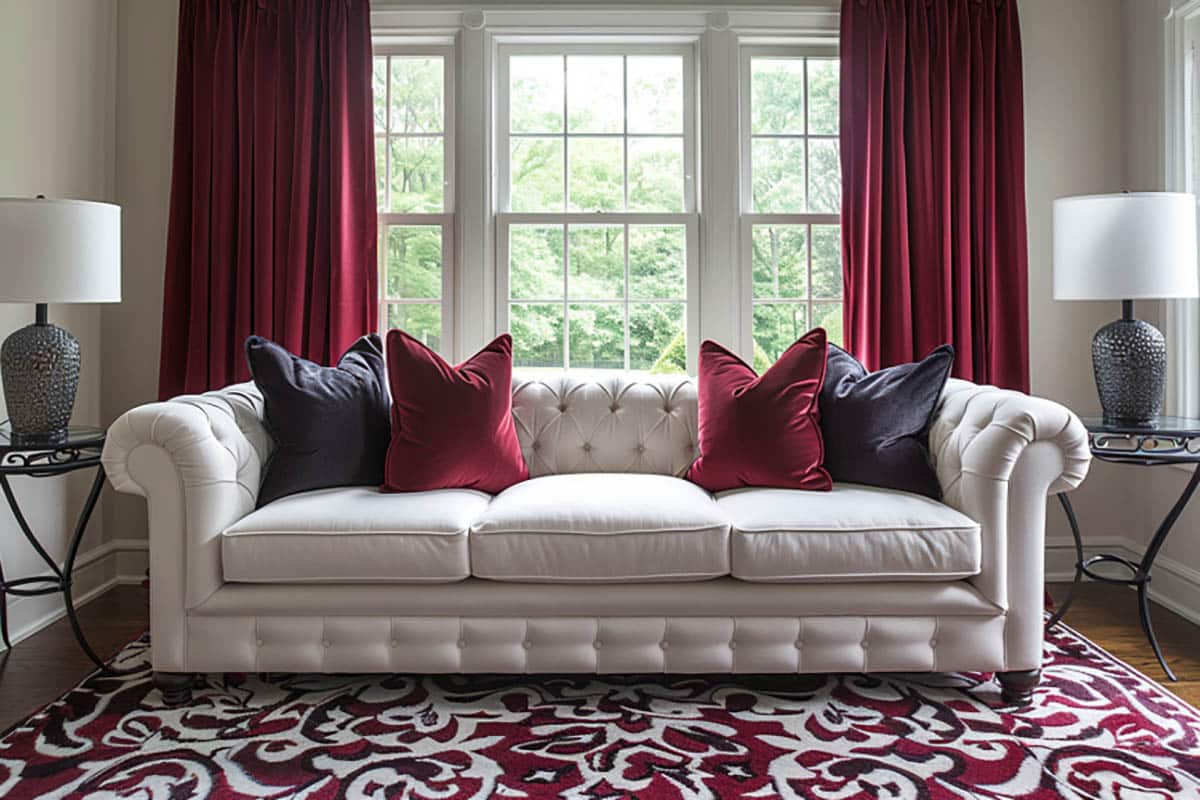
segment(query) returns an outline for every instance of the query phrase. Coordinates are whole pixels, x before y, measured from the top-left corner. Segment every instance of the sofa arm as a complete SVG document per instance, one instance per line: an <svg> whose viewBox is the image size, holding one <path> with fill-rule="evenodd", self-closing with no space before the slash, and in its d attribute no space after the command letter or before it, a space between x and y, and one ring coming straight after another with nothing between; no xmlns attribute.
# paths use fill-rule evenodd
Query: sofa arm
<svg viewBox="0 0 1200 800"><path fill-rule="evenodd" d="M981 572L972 581L981 594L1006 612L1006 660L1013 670L1036 668L1040 663L1041 628L1044 591L1044 532L1047 495L1067 491L1079 485L1086 476L1091 459L1086 429L1071 411L1052 401L960 380L948 381L930 431L930 450L945 502L981 524L982 552Z"/></svg>
<svg viewBox="0 0 1200 800"><path fill-rule="evenodd" d="M143 405L126 412L110 427L102 458L109 480L117 491L145 496L148 506L150 549L152 650L156 669L166 670L185 663L183 626L186 610L202 602L222 584L219 533L255 508L262 467L270 453L271 439L262 421L263 399L254 384L238 384L221 390Z"/></svg>

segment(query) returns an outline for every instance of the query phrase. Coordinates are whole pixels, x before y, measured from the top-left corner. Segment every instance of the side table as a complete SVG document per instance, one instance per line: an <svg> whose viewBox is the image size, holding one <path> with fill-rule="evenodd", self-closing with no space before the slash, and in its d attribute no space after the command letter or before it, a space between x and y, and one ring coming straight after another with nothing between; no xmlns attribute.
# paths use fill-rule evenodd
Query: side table
<svg viewBox="0 0 1200 800"><path fill-rule="evenodd" d="M1172 681L1178 680L1165 661L1150 620L1148 591L1153 564L1172 529L1200 484L1200 419L1161 416L1142 423L1130 423L1093 418L1082 419L1088 431L1091 453L1096 460L1147 467L1181 464L1193 464L1191 476L1181 494L1157 528L1140 561L1135 562L1113 554L1101 554L1085 559L1078 521L1066 493L1058 495L1071 529L1077 557L1073 583L1067 598L1047 623L1047 628L1057 624L1069 609L1077 586L1084 575L1099 582L1136 587L1138 594L1140 624L1164 673ZM1095 572L1093 568L1102 564L1114 564L1127 571L1128 577L1116 577Z"/></svg>
<svg viewBox="0 0 1200 800"><path fill-rule="evenodd" d="M20 437L6 423L0 426L0 488L22 533L51 573L8 580L0 565L0 635L6 647L11 649L7 615L7 595L34 596L62 593L67 616L78 644L88 657L103 670L105 666L87 642L79 623L72 596L73 570L81 541L104 484L105 474L99 457L107 434L103 428L71 426L65 437L54 441ZM65 560L61 566L52 558L31 528L20 507L9 480L13 476L40 478L57 476L88 468L96 469L96 474L69 541Z"/></svg>

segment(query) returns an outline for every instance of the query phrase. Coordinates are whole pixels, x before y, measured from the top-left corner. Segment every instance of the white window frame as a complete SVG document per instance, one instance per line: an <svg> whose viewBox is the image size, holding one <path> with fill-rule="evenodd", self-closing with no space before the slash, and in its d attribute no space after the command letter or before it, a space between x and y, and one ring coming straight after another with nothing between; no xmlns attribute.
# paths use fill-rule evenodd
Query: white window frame
<svg viewBox="0 0 1200 800"><path fill-rule="evenodd" d="M569 369L570 355L569 305L594 303L622 304L625 321L624 346L625 371L630 369L630 332L628 323L631 303L654 302L654 299L630 299L628 268L629 226L634 225L675 225L685 227L685 298L666 298L662 300L685 303L685 335L688 372L694 375L699 344L699 245L696 50L694 42L675 44L633 39L622 43L590 41L590 37L570 36L554 42L532 43L502 43L497 49L495 69L496 79L495 129L496 191L496 317L498 330L509 329L509 233L512 226L525 224L562 225L564 240L564 297L544 299L543 303L562 303L564 312L563 369ZM568 156L570 138L614 137L618 134L568 134L565 104L562 136L563 144L564 209L558 212L510 212L510 150L509 58L523 55L677 55L683 58L683 209L678 212L645 212L629 211L569 212ZM625 249L625 291L621 301L582 301L571 299L567 288L570 274L567 241L570 226L623 225ZM626 204L628 200L628 146L631 135L626 128L619 134L623 142ZM652 134L634 134L635 138L657 138ZM539 303L537 299L520 299L519 303ZM660 137L677 137L677 133L656 135Z"/></svg>
<svg viewBox="0 0 1200 800"><path fill-rule="evenodd" d="M844 298L828 298L814 297L812 289L812 270L813 248L812 225L841 225L841 214L823 213L768 213L755 211L753 203L752 146L752 78L751 63L753 58L836 58L839 54L837 46L826 44L757 44L745 43L739 49L739 196L741 213L739 223L740 271L742 303L741 350L752 364L754 348L753 329L753 312L755 304L803 305L806 310L807 327L811 329L814 321L813 308L820 303L844 305ZM753 229L755 225L793 225L807 227L806 245L807 292L805 298L755 298L753 283ZM836 139L838 135L818 134L810 135L808 131L808 78L806 70L804 81L805 134L789 134L787 138L802 138L805 144L805 195L807 200L809 183L808 176L808 150L810 139Z"/></svg>
<svg viewBox="0 0 1200 800"><path fill-rule="evenodd" d="M441 303L441 350L444 356L454 357L456 328L454 295L456 268L455 249L455 155L457 140L455 135L457 94L455 82L456 48L451 44L409 43L393 38L379 37L373 45L372 58L389 57L386 105L390 128L391 90L390 57L440 56L443 64L443 208L443 212L402 213L380 210L378 217L378 285L379 323L381 334L387 330L389 305L429 305ZM388 299L387 294L387 237L390 227L439 226L441 231L442 263L441 298L416 298ZM384 209L390 209L391 183L390 174L384 176ZM396 136L388 130L382 133L374 132L374 138L387 140ZM390 172L391 148L385 144L385 168Z"/></svg>
<svg viewBox="0 0 1200 800"><path fill-rule="evenodd" d="M1166 137L1165 189L1172 191L1200 193L1195 180L1194 154L1189 135L1192 126L1200 126L1196 93L1200 91L1197 79L1200 68L1200 0L1174 0L1164 22L1165 60L1164 126ZM1184 416L1200 416L1200 300L1169 300L1164 302L1168 345L1168 412ZM1199 129L1192 135L1200 136Z"/></svg>
<svg viewBox="0 0 1200 800"><path fill-rule="evenodd" d="M446 358L461 361L507 328L507 252L497 244L508 240L498 232L506 213L498 203L498 102L498 51L501 46L588 40L593 43L691 45L695 52L692 74L697 80L694 223L688 227L687 324L689 373L694 374L698 341L711 337L752 360L751 272L742 256L739 177L740 93L739 48L744 45L811 45L837 48L839 12L828 0L805 0L783 7L727 5L669 6L631 2L601 7L554 0L534 6L472 5L406 0L373 0L371 13L373 37L377 44L410 43L454 45L457 79L453 103L457 132L453 151L458 165L452 179L455 193L453 256L454 297L443 295L443 321L454 320L453 345L443 347ZM611 213L599 222L618 221Z"/></svg>

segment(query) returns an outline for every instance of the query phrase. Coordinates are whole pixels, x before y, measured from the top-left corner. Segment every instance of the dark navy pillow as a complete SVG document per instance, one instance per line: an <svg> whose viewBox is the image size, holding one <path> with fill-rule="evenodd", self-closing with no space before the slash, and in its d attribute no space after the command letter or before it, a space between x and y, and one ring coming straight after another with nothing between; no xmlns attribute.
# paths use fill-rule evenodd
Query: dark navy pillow
<svg viewBox="0 0 1200 800"><path fill-rule="evenodd" d="M830 343L825 380L820 397L820 420L825 450L825 467L834 481L857 483L912 492L940 500L941 492L928 452L928 435L933 415L953 364L954 350L949 344L938 347L921 361L870 372L848 352Z"/></svg>
<svg viewBox="0 0 1200 800"><path fill-rule="evenodd" d="M390 440L390 404L381 339L376 333L358 339L333 367L325 367L299 357L266 338L252 335L246 340L245 349L253 379L264 396L266 425L275 442L275 449L266 466L258 497L258 507L284 496L310 490L341 486L382 484L386 451Z"/></svg>

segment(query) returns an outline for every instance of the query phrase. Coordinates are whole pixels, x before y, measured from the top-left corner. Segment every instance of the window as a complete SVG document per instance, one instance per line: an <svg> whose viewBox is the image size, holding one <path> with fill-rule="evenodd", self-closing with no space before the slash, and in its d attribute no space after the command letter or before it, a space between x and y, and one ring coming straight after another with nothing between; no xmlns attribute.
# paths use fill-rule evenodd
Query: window
<svg viewBox="0 0 1200 800"><path fill-rule="evenodd" d="M513 332L515 366L525 368L623 369L646 372L683 372L688 368L689 338L698 327L693 319L696 264L694 63L691 46L509 45L501 47L497 83L496 153L499 164L497 244L499 326Z"/></svg>
<svg viewBox="0 0 1200 800"><path fill-rule="evenodd" d="M1194 0L1171 0L1171 13L1165 16L1165 42L1166 68L1163 76L1165 85L1166 181L1165 190L1195 193L1200 191L1200 57L1200 4ZM1200 415L1200 302L1188 299L1166 301L1166 335L1170 352L1167 407L1170 413L1188 416ZM1148 175L1141 178L1147 183L1154 177Z"/></svg>
<svg viewBox="0 0 1200 800"><path fill-rule="evenodd" d="M742 51L742 210L741 241L744 268L750 277L754 367L761 372L804 332L819 325L826 329L832 342L842 341L842 277L840 216L841 190L839 143L839 65L835 49L746 47Z"/></svg>
<svg viewBox="0 0 1200 800"><path fill-rule="evenodd" d="M380 236L381 327L403 326L454 362L468 356L504 330L513 334L515 364L521 371L615 369L642 373L696 371L699 340L711 336L762 370L810 326L824 325L835 342L841 338L840 185L838 142L838 11L826 5L779 8L684 4L602 7L553 2L533 6L382 3L372 10Z"/></svg>
<svg viewBox="0 0 1200 800"><path fill-rule="evenodd" d="M452 282L453 182L453 115L446 110L454 96L451 52L449 48L393 46L375 48L373 82L380 245L380 324L384 329L401 327L433 349L450 356L453 328L449 313Z"/></svg>

